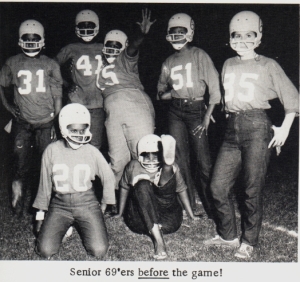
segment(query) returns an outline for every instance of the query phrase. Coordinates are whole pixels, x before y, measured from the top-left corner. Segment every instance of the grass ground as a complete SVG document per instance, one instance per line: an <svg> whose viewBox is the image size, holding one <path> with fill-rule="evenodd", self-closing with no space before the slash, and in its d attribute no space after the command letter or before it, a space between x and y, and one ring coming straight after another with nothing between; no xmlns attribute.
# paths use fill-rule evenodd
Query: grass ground
<svg viewBox="0 0 300 282"><path fill-rule="evenodd" d="M297 129L279 157L272 155L271 163L269 168L264 195L264 218L260 238L260 247L254 256L247 261L256 262L298 262L298 146L294 141L297 136ZM26 199L26 211L22 219L14 217L11 212L9 196L10 187L11 163L9 145L4 144L10 144L8 136L2 135L1 139L2 147L0 202L0 260L42 260L34 251L35 239L33 232L33 213L29 208L30 194ZM213 222L205 217L199 221L192 221L185 217L181 227L176 233L164 236L169 256L167 261L178 261L183 262L187 261L216 262L234 262L241 261L233 256L233 251L222 247L205 247L201 242L215 234L215 227ZM153 246L149 237L133 233L126 226L123 221L110 218L105 218L111 246L105 260L110 261L152 261ZM95 261L96 259L87 255L77 231L75 230L67 242L62 245L59 253L52 258L56 261ZM197 205L198 212L203 212L202 205ZM239 212L237 211L238 222L240 222ZM240 197L239 192L236 199Z"/></svg>

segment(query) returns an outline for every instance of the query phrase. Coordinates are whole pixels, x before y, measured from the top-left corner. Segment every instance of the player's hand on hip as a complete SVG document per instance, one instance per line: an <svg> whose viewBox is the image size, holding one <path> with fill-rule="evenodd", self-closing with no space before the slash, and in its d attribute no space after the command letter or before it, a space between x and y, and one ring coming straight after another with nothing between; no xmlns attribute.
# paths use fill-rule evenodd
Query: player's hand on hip
<svg viewBox="0 0 300 282"><path fill-rule="evenodd" d="M268 146L268 148L274 147L277 146L283 146L288 136L289 132L289 130L284 127L277 127L273 125L272 128L274 131L274 136Z"/></svg>
<svg viewBox="0 0 300 282"><path fill-rule="evenodd" d="M151 22L150 17L151 19L151 11L146 8L145 11L143 8L142 13L142 22L136 22L140 27L141 31L143 34L147 34L149 31L152 24L156 22L156 20L155 20Z"/></svg>

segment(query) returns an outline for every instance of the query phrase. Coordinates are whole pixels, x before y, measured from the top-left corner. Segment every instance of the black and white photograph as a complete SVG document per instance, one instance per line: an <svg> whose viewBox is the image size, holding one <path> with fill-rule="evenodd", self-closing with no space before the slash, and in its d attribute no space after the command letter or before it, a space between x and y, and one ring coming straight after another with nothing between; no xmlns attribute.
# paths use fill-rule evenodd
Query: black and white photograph
<svg viewBox="0 0 300 282"><path fill-rule="evenodd" d="M209 281L252 281L256 279L283 279L295 282L299 276L299 244L298 240L299 182L299 3L257 3L148 2L97 1L89 2L20 2L0 1L0 264L0 281L80 281L88 279L106 281L136 281L140 279L179 281L183 279Z"/></svg>

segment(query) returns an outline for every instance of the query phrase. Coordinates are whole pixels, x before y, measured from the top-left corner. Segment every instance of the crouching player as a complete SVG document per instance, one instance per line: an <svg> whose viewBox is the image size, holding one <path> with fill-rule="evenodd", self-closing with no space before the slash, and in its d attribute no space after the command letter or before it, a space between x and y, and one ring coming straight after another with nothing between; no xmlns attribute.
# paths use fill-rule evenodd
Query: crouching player
<svg viewBox="0 0 300 282"><path fill-rule="evenodd" d="M138 153L139 159L130 161L126 167L120 182L120 199L119 214L114 217L119 219L123 213L125 222L132 231L137 233L150 235L154 245L154 259L165 259L167 256L166 248L162 233L165 234L176 232L180 227L183 219L182 208L178 200L177 195L178 195L185 209L190 217L194 220L199 218L193 214L190 204L187 192L187 187L183 179L178 166L175 162L175 149L176 143L174 138L169 135L162 135L162 137L153 134L149 134L141 138L138 144ZM127 198L129 203L126 204Z"/></svg>
<svg viewBox="0 0 300 282"><path fill-rule="evenodd" d="M115 182L113 173L100 151L93 146L87 143L91 140L92 136L90 132L90 112L81 104L74 103L66 106L59 112L59 125L61 133L64 138L49 145L43 153L40 181L37 196L32 206L38 210L36 217L37 222L36 227L36 232L38 233L37 246L37 253L43 257L50 259L52 255L57 253L63 238L69 227L76 221L81 231L83 243L88 253L96 257L101 258L106 254L108 247L108 238L102 212L104 212L107 204L115 204L115 196L114 192ZM101 179L103 187L103 196L100 207L93 188L92 183L96 175ZM48 211L44 217L44 211ZM50 200L53 192L52 200Z"/></svg>

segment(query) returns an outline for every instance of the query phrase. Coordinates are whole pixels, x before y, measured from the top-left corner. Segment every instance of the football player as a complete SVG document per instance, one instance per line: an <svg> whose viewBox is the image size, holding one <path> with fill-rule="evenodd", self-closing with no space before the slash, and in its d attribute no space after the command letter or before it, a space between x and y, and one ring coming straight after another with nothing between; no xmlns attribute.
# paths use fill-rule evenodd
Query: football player
<svg viewBox="0 0 300 282"><path fill-rule="evenodd" d="M171 99L168 115L168 122L169 132L176 140L176 161L177 161L188 188L188 192L192 208L195 209L195 185L191 175L190 162L190 147L197 160L196 173L200 179L201 190L199 192L202 203L209 217L213 217L213 213L208 194L208 184L210 177L212 164L211 164L207 132L209 126L212 113L216 104L220 103L221 98L218 72L217 72L211 59L205 51L197 47L190 45L193 39L195 28L193 19L188 15L184 13L180 13L172 16L168 23L166 40L174 47L175 53L168 57L162 66L158 84L158 99ZM209 105L207 108L204 101L204 96L207 86L209 90Z"/></svg>
<svg viewBox="0 0 300 282"><path fill-rule="evenodd" d="M152 133L141 138L137 145L138 160L132 160L127 164L120 182L120 205L118 214L114 218L120 218L123 213L125 222L132 231L141 234L151 235L154 245L154 253L153 258L159 260L167 258L166 246L162 235L176 232L180 228L183 218L183 213L177 197L178 196L189 216L194 220L199 219L199 217L194 215L191 208L187 192L187 187L182 177L178 166L175 162L175 151L176 141L172 136L168 135L157 136Z"/></svg>
<svg viewBox="0 0 300 282"><path fill-rule="evenodd" d="M40 183L37 195L33 204L33 207L39 210L36 215L36 232L38 233L37 246L37 253L43 257L50 259L52 255L57 253L66 232L73 223L77 222L81 232L83 243L88 253L99 258L103 258L107 251L108 247L108 238L102 212L104 212L107 204L115 204L114 183L114 175L105 159L98 149L87 143L91 141L92 136L90 129L91 124L89 111L82 105L77 103L72 103L64 106L59 114L59 126L63 139L57 141L49 145L44 152L42 160ZM92 183L96 176L100 177L103 187L103 195L100 208ZM44 216L45 211L49 212Z"/></svg>
<svg viewBox="0 0 300 282"><path fill-rule="evenodd" d="M102 54L103 44L98 42L98 35L100 27L99 23L99 19L96 13L90 10L82 10L77 15L75 19L75 32L80 41L78 42L70 44L61 49L55 58L61 66L68 65L69 73L64 76L65 81L67 82L69 76L71 76L68 89L68 101L74 103L79 103L87 107L91 115L91 130L93 137L91 144L100 149L103 143L104 129L105 113L103 107L103 100L100 89L96 87L96 80L97 74L102 65Z"/></svg>
<svg viewBox="0 0 300 282"><path fill-rule="evenodd" d="M258 243L262 221L263 211L262 200L266 174L272 147L284 145L296 113L299 112L299 96L298 91L275 60L256 53L256 49L261 43L263 28L262 19L252 11L241 11L232 18L229 26L230 46L238 55L225 61L222 72L222 80L225 91L225 107L229 117L225 137L217 158L212 178L211 188L217 213L216 221L218 234L214 238L203 241L205 245L221 245L238 248L234 256L244 259L251 257ZM229 196L236 179L241 170L243 170L245 189L244 207L242 211L242 224L241 245L238 238L234 205ZM273 126L264 110L271 108L268 100L279 98L285 110L285 119L280 127Z"/></svg>
<svg viewBox="0 0 300 282"><path fill-rule="evenodd" d="M24 182L30 167L30 161L29 154L31 151L31 141L34 137L35 144L40 160L42 153L48 144L52 142L56 137L53 122L60 110L62 105L62 79L59 66L55 61L42 54L41 52L45 45L45 37L43 25L35 20L30 19L25 21L20 25L19 32L19 44L23 52L8 59L0 71L0 94L2 102L6 109L13 115L12 130L14 141L14 157L15 167L12 185L12 208L17 215L22 215L24 199ZM9 104L5 97L3 88L8 87L14 85L14 104Z"/></svg>
<svg viewBox="0 0 300 282"><path fill-rule="evenodd" d="M107 133L111 166L116 178L116 189L121 178L124 168L131 158L136 159L138 158L136 150L137 143L141 137L154 132L154 109L151 101L148 95L146 94L139 78L138 67L138 49L148 31L149 32L151 25L156 21L150 22L151 12L146 9L142 14L142 22L138 23L139 27L139 32L134 40L128 42L127 37L121 30L112 30L106 34L103 51L108 62L108 65L102 69L98 76L97 84L99 88L103 88L104 105L106 113L106 119L105 124Z"/></svg>

